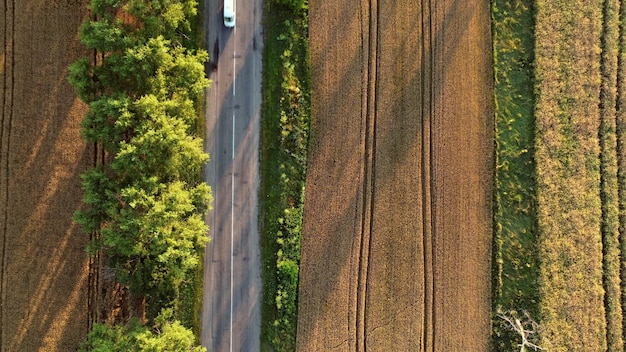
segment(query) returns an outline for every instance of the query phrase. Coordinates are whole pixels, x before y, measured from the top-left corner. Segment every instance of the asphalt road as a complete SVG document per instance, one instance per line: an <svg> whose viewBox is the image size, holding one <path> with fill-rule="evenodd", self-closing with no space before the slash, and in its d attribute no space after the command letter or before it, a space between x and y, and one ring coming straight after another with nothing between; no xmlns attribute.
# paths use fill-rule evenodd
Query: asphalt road
<svg viewBox="0 0 626 352"><path fill-rule="evenodd" d="M210 155L211 159L205 171L205 178L213 190L214 200L213 209L207 217L211 240L206 249L205 262L203 324L201 342L210 351L258 351L260 344L260 309L261 299L260 258L257 203L259 179L258 162L261 85L261 64L262 46L261 21L262 8L261 1L236 1L236 28L225 28L223 22L223 0L204 0L204 16L205 44L210 56L210 61L207 65L207 73L212 82L207 94L207 104L205 149Z"/></svg>

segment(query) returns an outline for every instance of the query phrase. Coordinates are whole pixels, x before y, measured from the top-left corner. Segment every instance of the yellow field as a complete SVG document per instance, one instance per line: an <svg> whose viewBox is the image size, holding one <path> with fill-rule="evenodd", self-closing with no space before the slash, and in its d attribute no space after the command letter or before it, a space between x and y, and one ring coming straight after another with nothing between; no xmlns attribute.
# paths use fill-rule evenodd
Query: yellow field
<svg viewBox="0 0 626 352"><path fill-rule="evenodd" d="M67 66L78 58L89 54L79 42L77 32L79 25L86 17L86 1L66 0L47 1L41 0L24 1L15 0L0 2L0 97L2 105L2 115L0 133L0 279L0 351L74 351L88 331L88 298L89 262L84 249L89 239L72 221L73 212L81 205L81 186L79 174L94 164L94 148L80 140L79 123L86 109L85 105L79 102L67 80Z"/></svg>
<svg viewBox="0 0 626 352"><path fill-rule="evenodd" d="M312 81L312 113L307 172L300 279L297 345L299 351L484 351L488 349L490 329L490 274L493 113L489 2L484 0L460 1L328 1L310 3L310 30Z"/></svg>

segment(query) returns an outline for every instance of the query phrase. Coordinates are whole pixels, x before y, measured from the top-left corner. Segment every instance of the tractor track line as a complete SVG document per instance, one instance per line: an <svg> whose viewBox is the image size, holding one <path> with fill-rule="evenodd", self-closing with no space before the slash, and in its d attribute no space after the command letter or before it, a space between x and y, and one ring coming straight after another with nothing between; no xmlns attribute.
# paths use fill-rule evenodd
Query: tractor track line
<svg viewBox="0 0 626 352"><path fill-rule="evenodd" d="M432 174L432 116L433 107L432 84L432 21L431 17L432 5L431 0L422 0L422 51L421 60L422 74L420 80L422 96L421 112L422 122L422 152L421 159L422 183L423 261L423 277L424 297L423 306L424 310L423 321L422 351L434 351L434 300L434 236L432 193L433 193Z"/></svg>
<svg viewBox="0 0 626 352"><path fill-rule="evenodd" d="M5 175L5 185L3 224L2 242L1 246L2 266L1 270L2 276L0 280L0 330L4 331L4 305L6 301L6 277L5 273L6 269L6 240L8 228L9 182L9 162L11 135L11 131L13 119L13 112L14 104L13 99L15 78L14 73L15 45L15 1L4 0L5 16L5 30L4 47L5 59L3 79L3 113L0 140L0 146L6 138L6 148L5 157L3 168ZM0 331L0 351L4 351L4 344L3 333ZM10 67L10 79L7 79L7 72ZM10 48L10 62L7 62L8 54ZM10 81L10 88L7 90L7 80ZM7 16L10 14L11 20L10 26ZM5 136L5 125L6 127L6 137ZM9 35L10 37L10 46L9 44ZM9 11L9 3L11 7Z"/></svg>
<svg viewBox="0 0 626 352"><path fill-rule="evenodd" d="M376 160L375 156L376 142L376 88L378 76L377 66L379 9L377 0L370 0L367 4L368 8L367 39L367 68L364 76L366 85L365 108L363 118L365 122L364 149L363 184L363 198L359 255L359 265L357 291L356 324L356 351L367 351L367 324L366 309L370 254L372 239L373 212L375 199L375 166Z"/></svg>

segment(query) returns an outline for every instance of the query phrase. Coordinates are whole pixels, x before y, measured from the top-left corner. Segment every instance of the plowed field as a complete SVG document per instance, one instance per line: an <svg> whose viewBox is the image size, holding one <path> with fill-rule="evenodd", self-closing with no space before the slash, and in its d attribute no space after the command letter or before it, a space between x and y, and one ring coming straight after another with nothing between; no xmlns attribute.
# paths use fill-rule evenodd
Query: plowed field
<svg viewBox="0 0 626 352"><path fill-rule="evenodd" d="M490 268L493 131L492 70L489 0L431 1L427 0L369 1L310 1L310 36L312 80L313 84L311 134L309 148L299 293L298 351L486 351L490 334Z"/></svg>
<svg viewBox="0 0 626 352"><path fill-rule="evenodd" d="M77 34L79 25L86 16L86 0L9 0L0 2L0 105L2 110L0 134L0 351L74 351L88 331L87 286L89 274L88 259L84 249L88 239L72 221L72 214L81 205L80 173L94 164L94 149L80 139L79 124L86 108L75 96L72 88L66 80L68 65L79 57L88 55L86 49L80 45Z"/></svg>

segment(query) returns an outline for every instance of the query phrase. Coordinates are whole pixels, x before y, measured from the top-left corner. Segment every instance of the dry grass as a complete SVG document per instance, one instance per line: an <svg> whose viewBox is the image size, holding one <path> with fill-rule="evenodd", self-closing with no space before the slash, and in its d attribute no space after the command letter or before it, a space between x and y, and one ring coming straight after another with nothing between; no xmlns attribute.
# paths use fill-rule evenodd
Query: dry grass
<svg viewBox="0 0 626 352"><path fill-rule="evenodd" d="M79 25L87 15L84 1L59 0L55 1L14 1L0 3L2 55L0 94L2 105L2 127L0 131L0 219L1 268L0 349L8 351L74 351L88 331L87 302L89 267L84 249L88 239L72 221L72 214L81 204L81 188L79 174L94 163L94 150L79 138L79 123L87 107L76 99L73 90L66 81L67 66L77 58L89 54L80 44L76 33Z"/></svg>
<svg viewBox="0 0 626 352"><path fill-rule="evenodd" d="M491 183L493 113L489 2L484 0L431 2L405 0L385 3L373 0L366 3L323 1L310 4L310 23L313 105L305 206L300 284L298 332L298 351L362 350L407 350L478 351L487 349L490 329L490 309Z"/></svg>
<svg viewBox="0 0 626 352"><path fill-rule="evenodd" d="M599 40L602 28L602 1L577 1L567 2L537 1L536 38L536 72L537 92L536 111L537 127L536 152L538 191L538 221L540 233L539 253L541 262L539 285L541 325L545 328L543 345L551 351L606 350L606 322L604 308L603 271L603 251L601 231L600 166L598 133L599 129L599 102L601 81Z"/></svg>

